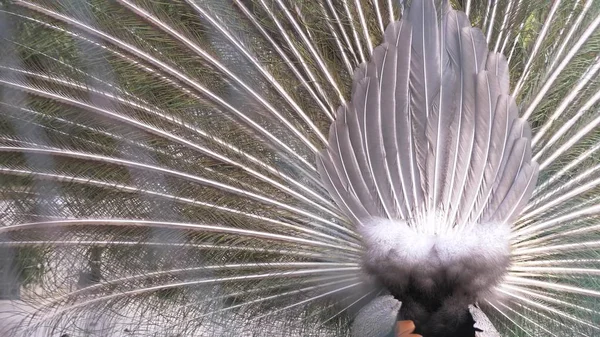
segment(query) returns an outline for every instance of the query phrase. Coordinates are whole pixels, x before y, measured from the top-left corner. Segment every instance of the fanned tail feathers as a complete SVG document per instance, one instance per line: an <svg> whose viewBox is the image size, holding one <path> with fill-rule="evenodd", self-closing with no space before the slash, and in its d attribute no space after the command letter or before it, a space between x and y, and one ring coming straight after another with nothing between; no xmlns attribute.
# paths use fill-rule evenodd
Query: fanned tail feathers
<svg viewBox="0 0 600 337"><path fill-rule="evenodd" d="M412 3L408 16L388 26L382 45L374 49L370 62L359 69L354 79L351 106L356 110L331 127L329 143L334 145L340 138L340 132L345 120L351 138L355 156L337 156L338 166L351 167L361 173L337 178L342 189L329 188L331 195L343 195L347 199L340 207L350 208L356 204L357 210L348 209L357 224L370 217L406 220L417 230L431 233L442 232L470 226L483 220L503 223L512 221L523 207L520 200L528 200L537 179L537 165L507 144L511 126L518 117L518 109L508 90L509 74L505 57L498 53L489 53L484 34L477 28L472 28L463 14L445 8L440 21L433 1L419 0ZM518 168L512 176L504 175L505 171L512 172L511 167L499 170L512 157L522 157ZM501 180L508 189L497 196L494 188ZM335 156L321 153L321 160L326 161ZM356 157L362 159L356 167L349 163ZM322 176L330 177L333 172L321 170ZM362 205L371 205L370 211Z"/></svg>
<svg viewBox="0 0 600 337"><path fill-rule="evenodd" d="M375 299L392 299L365 266L365 230L373 218L401 222L422 233L454 232L456 240L496 242L484 225L501 224L510 231L510 265L486 299L465 308L483 329L497 330L501 336L598 336L598 306L600 183L598 116L599 83L600 2L595 0L403 1L174 0L170 1L125 0L107 1L0 0L0 321L0 336L348 336L355 316L363 318ZM420 241L404 237L402 255L417 252ZM373 317L394 318L393 312L375 312ZM386 309L399 310L397 300L389 300ZM468 231L482 234L477 238L459 236ZM486 269L484 263L474 263L472 270Z"/></svg>

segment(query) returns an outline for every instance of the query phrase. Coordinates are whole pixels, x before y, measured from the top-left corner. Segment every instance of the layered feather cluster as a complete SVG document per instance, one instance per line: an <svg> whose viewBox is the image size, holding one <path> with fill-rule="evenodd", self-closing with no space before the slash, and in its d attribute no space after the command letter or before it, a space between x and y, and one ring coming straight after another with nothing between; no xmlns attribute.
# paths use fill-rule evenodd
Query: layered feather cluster
<svg viewBox="0 0 600 337"><path fill-rule="evenodd" d="M433 235L443 228L463 228L463 234L497 220L510 226L510 265L503 280L493 289L496 295L466 309L483 331L497 328L501 336L598 336L598 305L600 185L599 143L600 0L547 0L449 1L460 12L446 11L438 0L436 25L424 26L432 18L431 1L353 0L87 0L0 0L0 297L16 299L0 316L14 319L0 322L0 333L9 336L334 336L347 336L360 309L389 290L365 277L363 227L371 220L400 223ZM517 189L501 190L503 176L515 183L535 176L510 170L513 148L539 166L539 179L530 201L518 216ZM383 65L402 62L406 81L392 88L379 84L399 72L380 72ZM465 87L446 85L444 80L467 85L472 93L494 87L496 105L466 94ZM365 114L358 102L367 103L382 96L375 118L357 119ZM323 181L315 157L326 148L322 167L342 180ZM326 133L334 126L331 135L354 151L339 151ZM354 153L362 153L353 170L335 165L352 162ZM506 148L491 150L504 136ZM466 49L466 39L472 39L474 49ZM423 53L423 49L438 48L438 53ZM526 144L531 140L531 159Z"/></svg>
<svg viewBox="0 0 600 337"><path fill-rule="evenodd" d="M468 305L478 302L499 283L509 264L510 225L526 205L536 185L539 167L532 161L530 128L526 120L518 118L518 107L509 92L509 68L505 57L496 52L489 52L485 37L479 28L472 28L466 14L444 7L439 21L435 2L431 0L414 0L404 18L387 26L382 44L375 48L370 62L359 67L354 76L351 101L340 108L330 130L329 145L319 156L317 164L325 185L338 206L354 221L366 245L364 260L367 271L379 279L404 305L403 314L421 325L444 331L449 329L441 322L430 322L429 316L444 310L445 320L458 321L456 317L449 319L454 312L465 312ZM416 297L436 298L433 305L407 300Z"/></svg>

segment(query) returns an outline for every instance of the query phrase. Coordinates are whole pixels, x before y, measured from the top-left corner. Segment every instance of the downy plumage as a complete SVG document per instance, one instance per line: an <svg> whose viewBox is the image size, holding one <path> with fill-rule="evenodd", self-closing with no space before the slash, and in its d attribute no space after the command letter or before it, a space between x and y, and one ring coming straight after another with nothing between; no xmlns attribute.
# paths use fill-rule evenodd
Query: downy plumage
<svg viewBox="0 0 600 337"><path fill-rule="evenodd" d="M399 1L385 0L176 0L163 2L151 0L4 0L0 2L0 207L1 294L18 293L19 323L2 327L15 336L336 336L392 332L393 317L413 320L424 337L455 336L467 325L471 336L538 336L600 336L598 303L600 186L599 140L600 0Z"/></svg>

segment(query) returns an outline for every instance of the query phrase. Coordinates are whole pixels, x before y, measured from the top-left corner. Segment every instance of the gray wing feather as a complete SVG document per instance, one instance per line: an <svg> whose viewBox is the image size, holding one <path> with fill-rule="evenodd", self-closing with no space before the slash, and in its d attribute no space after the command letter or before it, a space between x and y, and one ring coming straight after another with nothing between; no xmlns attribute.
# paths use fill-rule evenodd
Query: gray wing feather
<svg viewBox="0 0 600 337"><path fill-rule="evenodd" d="M530 144L531 134L531 130L528 123L522 119L517 118L513 120L510 132L507 139L505 149L509 152L505 152L501 161L496 181L492 189L492 192L488 199L488 203L485 211L480 218L480 222L486 222L491 221L492 216L508 192L512 185L512 181L516 179L518 170L527 162L531 161L531 148ZM516 115L518 110L513 98L511 97L510 108L511 114ZM523 144L517 146L519 142Z"/></svg>
<svg viewBox="0 0 600 337"><path fill-rule="evenodd" d="M360 148L355 148L350 135L352 131L350 127L356 119L353 112L353 108L350 104L346 110L347 124L343 124L337 125L339 146L340 146L340 156L342 161L346 167L349 178L349 189L355 194L369 214L383 216L379 212L367 181L365 182L363 170L366 166L361 167L359 160L360 154L365 152Z"/></svg>
<svg viewBox="0 0 600 337"><path fill-rule="evenodd" d="M403 185L402 190L407 206L408 217L412 217L413 212L420 203L422 199L421 180L421 175L417 164L415 144L412 135L413 131L412 126L412 119L410 107L411 98L410 93L410 84L411 48L406 47L412 45L413 30L409 22L403 22L397 38L396 48L398 57L397 60L395 95L396 126L395 135L398 152L395 158L393 158L399 167L400 177Z"/></svg>
<svg viewBox="0 0 600 337"><path fill-rule="evenodd" d="M475 131L477 126L475 122L476 118L476 113L477 75L481 70L487 56L487 46L485 38L481 31L469 27L461 28L461 70L462 74L461 79L461 95L460 99L461 107L461 119L460 128L456 129L458 139L456 168L454 174L451 194L452 196L450 203L451 210L448 221L453 224L457 215L467 207L462 199L464 189L467 183L469 176L470 163L473 158L473 147L475 139Z"/></svg>
<svg viewBox="0 0 600 337"><path fill-rule="evenodd" d="M428 192L433 202L434 209L442 209L446 207L442 204L444 189L448 184L449 177L448 168L452 154L448 150L448 145L452 134L456 132L453 127L447 127L453 123L457 111L457 107L458 101L456 95L457 91L456 84L457 75L454 67L449 66L444 69L441 88L439 95L433 102L440 105L434 108L431 118L429 118L427 128L427 139L429 143L429 148L427 162L427 170L428 176L431 182Z"/></svg>
<svg viewBox="0 0 600 337"><path fill-rule="evenodd" d="M492 191L494 184L497 180L500 170L501 163L503 159L508 157L510 149L507 148L507 141L513 121L518 117L517 114L518 110L515 105L514 100L511 96L504 94L499 96L496 106L491 131L490 149L487 163L484 174L484 185L480 190L477 199L477 203L475 208L472 213L471 221L477 221L483 211Z"/></svg>
<svg viewBox="0 0 600 337"><path fill-rule="evenodd" d="M496 188L493 192L488 205L487 215L482 218L482 222L488 222L493 220L494 216L513 186L513 182L518 178L521 171L531 159L531 150L529 146L529 139L523 137L518 139L513 146L508 160L502 172L497 184Z"/></svg>
<svg viewBox="0 0 600 337"><path fill-rule="evenodd" d="M417 158L417 162L421 175L421 187L423 191L428 191L433 179L427 173L427 162L429 146L426 136L427 120L432 117L434 106L433 102L440 89L439 52L439 31L434 0L417 0L412 2L407 19L413 27L413 35L410 72L410 80L411 110L413 121L413 136ZM430 204L431 195L424 199L426 204Z"/></svg>
<svg viewBox="0 0 600 337"><path fill-rule="evenodd" d="M449 154L446 148L450 132L448 128L456 111L456 68L451 63L445 46L446 42L446 33L442 31L439 35L438 58L434 64L439 68L431 73L441 77L439 87L433 91L436 94L430 104L431 109L427 118L426 132L427 142L427 171L426 182L428 197L430 201L429 209L433 211L443 207L440 203L442 199L443 188L446 184L447 174L447 166ZM441 18L441 27L444 27L447 19L447 8L443 8Z"/></svg>
<svg viewBox="0 0 600 337"><path fill-rule="evenodd" d="M354 221L359 222L368 214L355 197L344 188L342 183L339 178L339 176L333 167L331 162L331 158L328 158L326 153L322 152L317 158L316 162L318 171L324 184L330 195L341 209Z"/></svg>
<svg viewBox="0 0 600 337"><path fill-rule="evenodd" d="M368 64L366 63L362 63L356 68L353 77L352 90L351 92L353 98L360 82L367 77L367 68Z"/></svg>
<svg viewBox="0 0 600 337"><path fill-rule="evenodd" d="M471 25L468 18L465 13L453 10L451 10L446 14L445 27L445 41L444 45L450 61L454 66L460 69L462 56L461 53L461 32L463 28L472 26Z"/></svg>
<svg viewBox="0 0 600 337"><path fill-rule="evenodd" d="M441 76L440 87L432 104L431 114L428 118L427 130L428 150L427 165L429 194L432 201L432 210L444 209L443 198L444 190L448 184L449 174L448 175L449 162L452 154L448 150L448 142L456 131L449 128L457 112L457 74L460 68L454 62L448 50L457 47L456 36L449 36L455 32L441 31L439 43L439 72ZM449 4L442 9L441 27L448 27L447 23L451 14ZM448 38L451 46L447 48ZM456 20L455 14L450 20Z"/></svg>
<svg viewBox="0 0 600 337"><path fill-rule="evenodd" d="M352 102L353 109L348 109L346 118L348 129L348 135L360 173L365 184L365 188L359 191L359 186L355 189L361 200L372 200L373 206L368 208L371 213L371 215L385 217L376 189L372 171L371 171L367 155L366 144L366 138L364 133L365 127L365 107L368 103L367 98L367 92L371 78L366 77L360 80L356 87Z"/></svg>
<svg viewBox="0 0 600 337"><path fill-rule="evenodd" d="M525 120L521 119L514 119L512 123L510 132L507 140L506 149L509 151L507 155L503 157L500 166L499 170L500 174L505 172L505 168L510 157L510 153L515 143L518 139L522 138L531 139L531 131L528 124ZM512 113L518 114L518 109L513 99L511 103L511 110L516 110Z"/></svg>
<svg viewBox="0 0 600 337"><path fill-rule="evenodd" d="M396 218L398 217L392 192L387 163L385 159L385 152L383 140L382 123L382 102L388 101L381 96L380 83L384 70L386 73L385 64L385 60L388 54L388 46L384 44L378 47L374 50L371 63L367 66L367 75L369 79L367 86L364 110L361 112L364 119L364 124L365 146L369 167L373 175L376 192L379 197L384 212L387 218ZM388 108L391 104L385 104ZM393 113L393 111L387 112L385 113Z"/></svg>
<svg viewBox="0 0 600 337"><path fill-rule="evenodd" d="M346 115L345 111L346 107L344 106L338 108L337 113L338 118L335 122L331 127L329 133L329 142L331 157L336 168L336 171L340 173L340 179L344 185L345 189L349 189L351 180L348 171L347 165L342 158L343 149L342 144L340 141L340 128L345 128L345 119Z"/></svg>
<svg viewBox="0 0 600 337"><path fill-rule="evenodd" d="M518 177L514 180L509 192L492 218L492 222L501 223L505 223L514 221L516 216L518 216L527 203L533 192L539 171L538 164L534 162L535 163L526 163L519 173Z"/></svg>
<svg viewBox="0 0 600 337"><path fill-rule="evenodd" d="M458 225L466 223L473 208L480 190L485 183L484 178L485 169L487 165L490 151L493 115L495 107L497 94L491 84L495 79L486 71L480 71L477 75L476 83L475 110L475 132L471 160L470 159L469 175L464 190L460 209L457 220Z"/></svg>
<svg viewBox="0 0 600 337"><path fill-rule="evenodd" d="M476 337L501 337L500 335L487 316L483 311L475 306L469 305L469 310L475 322L474 327L481 330L475 333Z"/></svg>
<svg viewBox="0 0 600 337"><path fill-rule="evenodd" d="M397 76L398 53L395 45L390 45L386 43L387 53L382 65L382 69L379 83L380 93L380 116L379 121L380 125L381 149L382 153L381 160L382 165L385 165L385 179L379 179L382 181L391 201L391 205L394 210L394 218L406 218L407 214L407 209L402 188L401 174L398 161L394 159L398 156L398 149L396 141L396 117L399 113L396 110L396 102L395 91Z"/></svg>
<svg viewBox="0 0 600 337"><path fill-rule="evenodd" d="M415 172L416 164L410 132L410 121L407 117L409 105L409 77L411 49L406 46L411 46L412 34L412 28L408 22L402 21L390 24L385 33L385 41L389 46L389 53L386 59L386 72L382 73L381 87L382 91L382 108L382 123L387 162L394 193L402 218L410 217L414 203L413 186L419 186L420 176Z"/></svg>
<svg viewBox="0 0 600 337"><path fill-rule="evenodd" d="M507 60L503 55L499 53L495 53L491 52L488 56L486 67L488 71L496 76L498 86L501 94L509 94L510 90L510 83L509 68Z"/></svg>
<svg viewBox="0 0 600 337"><path fill-rule="evenodd" d="M448 150L449 156L447 170L447 182L443 188L442 203L445 209L449 207L453 189L457 182L456 176L459 160L459 144L461 139L459 131L463 122L464 116L462 112L462 99L464 87L462 78L463 74L461 69L462 57L461 47L462 43L462 37L461 30L465 27L470 27L470 23L465 13L451 10L446 14L445 29L445 47L448 57L449 66L456 70L456 81L455 85L456 89L456 111L450 126L452 130L449 135L449 145Z"/></svg>

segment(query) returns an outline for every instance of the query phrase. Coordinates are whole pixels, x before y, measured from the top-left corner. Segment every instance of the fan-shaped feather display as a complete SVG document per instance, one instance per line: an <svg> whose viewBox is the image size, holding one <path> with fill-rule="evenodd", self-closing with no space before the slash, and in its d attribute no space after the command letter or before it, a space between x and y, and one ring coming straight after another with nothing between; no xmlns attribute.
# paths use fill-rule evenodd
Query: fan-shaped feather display
<svg viewBox="0 0 600 337"><path fill-rule="evenodd" d="M384 336L402 332L395 321L412 321L423 337L468 336L600 336L600 313L600 198L599 132L600 0L411 0L67 0L0 0L0 298L18 301L0 304L0 331L9 336Z"/></svg>

